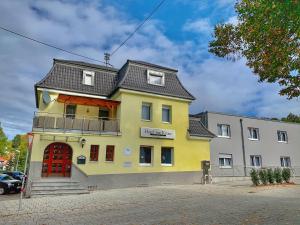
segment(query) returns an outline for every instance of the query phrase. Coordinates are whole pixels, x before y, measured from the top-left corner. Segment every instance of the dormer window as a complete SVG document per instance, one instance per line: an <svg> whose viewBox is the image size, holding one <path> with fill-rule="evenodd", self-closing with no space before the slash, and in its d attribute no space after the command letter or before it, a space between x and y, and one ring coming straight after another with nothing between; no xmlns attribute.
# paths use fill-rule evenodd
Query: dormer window
<svg viewBox="0 0 300 225"><path fill-rule="evenodd" d="M164 86L165 82L165 74L162 72L155 71L151 70L147 70L147 78L148 84L156 85L160 86Z"/></svg>
<svg viewBox="0 0 300 225"><path fill-rule="evenodd" d="M93 86L94 84L94 77L95 73L92 71L83 71L83 82L82 82L83 84Z"/></svg>

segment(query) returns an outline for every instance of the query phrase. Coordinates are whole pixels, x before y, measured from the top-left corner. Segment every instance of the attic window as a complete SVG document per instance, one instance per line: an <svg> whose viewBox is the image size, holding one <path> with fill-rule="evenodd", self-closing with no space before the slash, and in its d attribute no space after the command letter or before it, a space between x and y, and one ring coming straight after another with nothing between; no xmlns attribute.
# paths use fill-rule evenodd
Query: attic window
<svg viewBox="0 0 300 225"><path fill-rule="evenodd" d="M83 84L93 86L94 84L94 77L95 73L92 71L83 71L83 80L82 82Z"/></svg>
<svg viewBox="0 0 300 225"><path fill-rule="evenodd" d="M165 82L165 74L162 72L155 71L151 70L147 70L147 81L148 83L153 85L164 86Z"/></svg>

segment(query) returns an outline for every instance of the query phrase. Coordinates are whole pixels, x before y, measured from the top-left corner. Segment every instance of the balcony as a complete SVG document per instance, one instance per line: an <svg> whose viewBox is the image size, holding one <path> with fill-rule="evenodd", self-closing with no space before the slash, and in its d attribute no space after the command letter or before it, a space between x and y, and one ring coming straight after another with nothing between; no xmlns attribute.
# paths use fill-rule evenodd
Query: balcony
<svg viewBox="0 0 300 225"><path fill-rule="evenodd" d="M87 134L105 134L120 135L120 126L119 119L114 118L102 117L92 117L73 115L62 114L48 113L37 112L34 116L33 121L33 131L48 132L63 132L63 133L67 132Z"/></svg>

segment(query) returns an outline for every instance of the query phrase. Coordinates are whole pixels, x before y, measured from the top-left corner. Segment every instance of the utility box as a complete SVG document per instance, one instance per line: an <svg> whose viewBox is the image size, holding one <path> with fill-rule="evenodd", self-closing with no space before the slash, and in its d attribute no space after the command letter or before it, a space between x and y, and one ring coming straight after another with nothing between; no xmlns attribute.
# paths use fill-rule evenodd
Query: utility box
<svg viewBox="0 0 300 225"><path fill-rule="evenodd" d="M208 175L209 174L210 166L210 161L205 160L201 162L203 173L204 175Z"/></svg>

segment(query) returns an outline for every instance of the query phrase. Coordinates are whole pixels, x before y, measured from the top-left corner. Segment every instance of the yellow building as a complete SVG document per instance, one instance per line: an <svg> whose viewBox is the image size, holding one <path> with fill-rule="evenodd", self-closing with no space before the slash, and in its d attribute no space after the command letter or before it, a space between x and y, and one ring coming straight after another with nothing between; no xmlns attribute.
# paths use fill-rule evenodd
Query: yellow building
<svg viewBox="0 0 300 225"><path fill-rule="evenodd" d="M147 185L158 185L172 183L177 184L202 182L201 162L210 158L209 141L215 136L204 128L200 122L189 117L189 106L194 98L182 85L177 76L177 70L139 61L128 60L121 69L117 69L76 61L59 60L55 59L52 67L46 77L35 85L37 111L34 116L33 127L34 136L30 160L29 183L31 187L36 183L50 180L56 177L64 177L72 181L76 181L86 187L91 187L99 189Z"/></svg>

